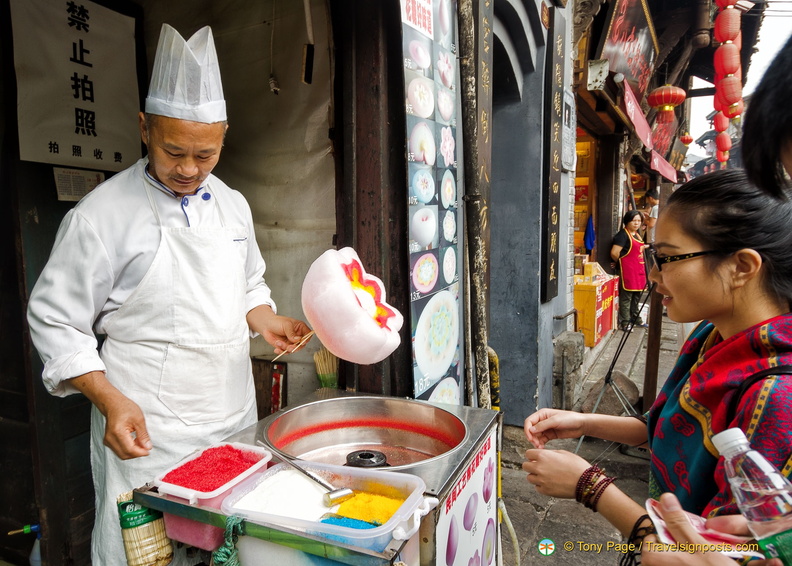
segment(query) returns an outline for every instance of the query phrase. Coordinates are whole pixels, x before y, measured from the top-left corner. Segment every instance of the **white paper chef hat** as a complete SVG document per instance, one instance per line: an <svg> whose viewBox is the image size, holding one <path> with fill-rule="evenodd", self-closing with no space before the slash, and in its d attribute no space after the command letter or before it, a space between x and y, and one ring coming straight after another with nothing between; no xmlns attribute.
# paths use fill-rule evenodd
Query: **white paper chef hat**
<svg viewBox="0 0 792 566"><path fill-rule="evenodd" d="M180 119L205 123L224 122L227 118L218 61L211 28L207 26L199 30L186 42L174 28L167 24L163 24L157 48L145 110L148 113Z"/></svg>

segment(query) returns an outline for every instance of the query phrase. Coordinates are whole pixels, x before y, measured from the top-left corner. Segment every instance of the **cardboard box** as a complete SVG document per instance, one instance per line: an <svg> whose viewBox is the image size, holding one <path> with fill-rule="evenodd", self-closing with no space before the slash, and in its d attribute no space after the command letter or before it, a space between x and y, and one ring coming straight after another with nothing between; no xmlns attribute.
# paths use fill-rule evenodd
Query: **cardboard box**
<svg viewBox="0 0 792 566"><path fill-rule="evenodd" d="M574 259L574 275L584 275L584 266L589 262L589 256L585 254L575 254Z"/></svg>
<svg viewBox="0 0 792 566"><path fill-rule="evenodd" d="M577 279L582 276L575 276L574 297L575 308L578 312L577 319L578 329L584 336L584 344L588 347L593 347L614 328L614 322L617 311L618 289L618 277L605 276L600 280L587 283L578 283Z"/></svg>

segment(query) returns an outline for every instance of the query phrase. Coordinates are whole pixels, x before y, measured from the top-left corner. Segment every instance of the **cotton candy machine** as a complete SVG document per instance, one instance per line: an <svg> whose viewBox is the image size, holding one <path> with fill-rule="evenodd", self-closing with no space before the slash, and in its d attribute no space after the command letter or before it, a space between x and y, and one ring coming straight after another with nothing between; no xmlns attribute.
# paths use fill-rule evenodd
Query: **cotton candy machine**
<svg viewBox="0 0 792 566"><path fill-rule="evenodd" d="M265 445L294 458L321 463L359 467L389 467L397 470L420 463L429 464L436 458L447 456L460 449L467 436L467 427L459 417L442 408L413 400L388 397L358 396L327 399L311 402L282 412L262 421L256 437Z"/></svg>
<svg viewBox="0 0 792 566"><path fill-rule="evenodd" d="M239 540L240 555L261 557L252 565L277 563L308 564L318 556L331 559L331 564L347 564L355 566L384 565L399 561L410 566L467 564L478 555L480 564L490 566L495 563L499 537L497 518L497 457L501 417L495 411L390 397L366 395L325 389L317 392L304 402L282 410L228 438L228 442L270 447L277 461L278 453L322 465L347 466L414 475L422 479L426 487L425 496L439 499L439 505L420 519L419 530L408 540L393 540L382 553L293 531L287 526L245 520L244 535ZM147 486L134 491L134 500L144 506L219 527L225 526L226 516L214 509L184 504Z"/></svg>

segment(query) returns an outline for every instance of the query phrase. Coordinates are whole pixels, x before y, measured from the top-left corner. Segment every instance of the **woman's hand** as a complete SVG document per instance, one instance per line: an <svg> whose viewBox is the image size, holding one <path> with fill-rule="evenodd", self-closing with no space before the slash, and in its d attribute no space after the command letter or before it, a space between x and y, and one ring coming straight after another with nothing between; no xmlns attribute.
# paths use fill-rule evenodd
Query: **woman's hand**
<svg viewBox="0 0 792 566"><path fill-rule="evenodd" d="M529 442L537 448L544 448L547 442L554 439L577 438L585 434L583 427L585 418L582 413L552 409L542 409L527 417L524 423L524 431Z"/></svg>
<svg viewBox="0 0 792 566"><path fill-rule="evenodd" d="M641 556L641 563L645 566L735 566L734 560L717 551L691 553L687 552L670 550L663 550L663 546L659 544L655 535L649 535L644 540ZM681 544L708 544L708 541L696 532L682 509L676 496L670 493L664 493L659 500L663 518L675 541ZM747 530L745 521L735 516L735 519L724 517L714 523L710 520L706 525L714 527L718 526L723 527L727 525L740 531ZM783 566L782 562L778 559L750 561L751 566ZM745 534L743 532L733 534Z"/></svg>
<svg viewBox="0 0 792 566"><path fill-rule="evenodd" d="M547 496L571 499L575 498L575 491L578 481L585 470L591 466L586 460L579 456L570 452L562 450L552 450L532 449L525 452L526 461L522 465L522 469L528 473L527 481L536 487L537 492Z"/></svg>

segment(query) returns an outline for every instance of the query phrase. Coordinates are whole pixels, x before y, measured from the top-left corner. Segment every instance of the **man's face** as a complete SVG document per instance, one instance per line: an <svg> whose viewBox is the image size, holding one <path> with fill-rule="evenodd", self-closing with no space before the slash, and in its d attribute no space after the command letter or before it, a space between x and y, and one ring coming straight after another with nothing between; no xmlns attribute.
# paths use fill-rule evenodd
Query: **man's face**
<svg viewBox="0 0 792 566"><path fill-rule="evenodd" d="M148 149L149 165L149 174L179 195L194 194L216 165L219 159L227 126L225 122L209 124L153 115L149 115L148 124L142 112L139 117L141 137Z"/></svg>

